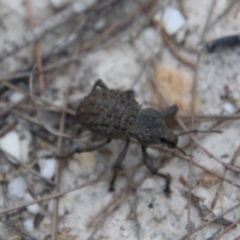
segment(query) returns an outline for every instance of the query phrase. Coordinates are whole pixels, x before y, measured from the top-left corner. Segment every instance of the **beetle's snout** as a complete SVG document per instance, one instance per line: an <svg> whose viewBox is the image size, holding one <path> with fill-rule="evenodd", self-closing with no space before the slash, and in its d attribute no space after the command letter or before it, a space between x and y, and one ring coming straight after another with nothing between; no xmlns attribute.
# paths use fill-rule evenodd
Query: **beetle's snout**
<svg viewBox="0 0 240 240"><path fill-rule="evenodd" d="M160 139L159 137L160 143L163 143L161 144L165 145L169 148L176 148L178 143L178 136L177 136L172 132L168 129L166 128L164 131L164 133L162 133Z"/></svg>

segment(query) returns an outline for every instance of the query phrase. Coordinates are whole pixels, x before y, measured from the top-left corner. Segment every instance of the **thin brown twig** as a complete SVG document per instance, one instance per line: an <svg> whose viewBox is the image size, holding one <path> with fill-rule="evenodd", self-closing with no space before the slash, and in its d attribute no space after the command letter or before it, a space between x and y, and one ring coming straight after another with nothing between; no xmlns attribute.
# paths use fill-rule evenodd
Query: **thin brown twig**
<svg viewBox="0 0 240 240"><path fill-rule="evenodd" d="M32 110L32 105L26 103L22 103L23 101L15 103L10 103L6 101L1 101L0 103L0 107L2 107L6 109L11 108L9 111L14 108L25 110ZM38 110L43 111L49 112L60 113L61 111L57 109L52 107L53 106L48 106L37 103L35 103L36 106ZM29 98L24 98L24 101L28 99ZM1 114L0 117L2 116Z"/></svg>
<svg viewBox="0 0 240 240"><path fill-rule="evenodd" d="M194 104L196 96L196 92L198 76L198 68L200 61L201 54L200 51L197 55L196 67L194 71L193 82L192 88L191 91L191 125L192 129L195 129L195 113ZM193 185L192 187L193 165L193 161L192 158L189 162L189 171L188 190L189 191L188 198L188 202L187 221L187 229L188 239L190 239L191 226L190 221L191 223L191 202L192 194L191 196ZM194 146L192 142L190 142L190 153L192 156ZM181 121L179 117L176 117L178 123ZM188 131L187 127L184 131Z"/></svg>
<svg viewBox="0 0 240 240"><path fill-rule="evenodd" d="M41 49L37 41L34 44L33 48L33 52L36 58L37 62L37 67L39 75L40 87L40 91L43 91L44 89L44 80L43 69L41 53ZM26 9L29 25L32 30L35 26L35 22L33 17L31 5L30 0L24 0L24 4Z"/></svg>
<svg viewBox="0 0 240 240"><path fill-rule="evenodd" d="M215 196L211 204L211 208L212 210L215 206L219 195L222 190L223 186L223 182L222 180L219 184L219 185L216 191ZM236 160L236 159L240 152L240 144L235 151L229 163L231 165L233 165L235 160ZM226 167L223 174L223 175L225 178L228 170Z"/></svg>
<svg viewBox="0 0 240 240"><path fill-rule="evenodd" d="M238 114L234 113L236 114L222 115L195 115L195 120L198 121L205 121L203 122L210 121L217 121L215 120L221 121L236 120L240 119L240 114ZM182 119L189 119L192 117L189 115L180 115L178 116Z"/></svg>
<svg viewBox="0 0 240 240"><path fill-rule="evenodd" d="M53 204L53 214L52 235L52 240L55 240L57 235L58 217L58 211L59 199L57 198L55 198ZM75 69L75 65L73 62L70 66L70 75L68 83L66 87L66 88L63 107L66 108L68 104L69 99L70 87L72 83L73 78ZM60 171L60 161L56 161L55 173L54 180L56 186L54 192L54 193L58 193L59 189ZM64 132L65 125L66 113L64 112L62 112L61 117L59 131L62 135ZM57 151L57 155L61 155L62 154L61 152L63 139L62 137L58 137ZM78 52L76 50L74 55Z"/></svg>
<svg viewBox="0 0 240 240"><path fill-rule="evenodd" d="M204 39L207 32L210 27L210 22L212 16L213 16L212 12L213 14L213 11L215 8L217 1L218 0L213 0L215 1L212 1L209 11L209 13L206 20L206 23L205 23L203 31L201 35L200 42L204 42Z"/></svg>
<svg viewBox="0 0 240 240"><path fill-rule="evenodd" d="M163 27L160 32L161 36L165 43L176 58L177 59L184 64L194 69L196 68L196 63L194 63L191 61L187 59L183 56L181 55L172 42L165 31L164 31Z"/></svg>

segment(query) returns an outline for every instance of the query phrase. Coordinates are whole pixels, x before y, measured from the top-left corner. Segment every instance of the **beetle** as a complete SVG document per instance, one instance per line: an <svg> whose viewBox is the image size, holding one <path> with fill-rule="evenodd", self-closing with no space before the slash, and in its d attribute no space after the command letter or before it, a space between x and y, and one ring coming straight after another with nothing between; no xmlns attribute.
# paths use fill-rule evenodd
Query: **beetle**
<svg viewBox="0 0 240 240"><path fill-rule="evenodd" d="M152 174L162 177L166 180L165 192L170 192L170 184L171 178L169 174L158 173L158 168L154 166L153 159L148 154L146 148L152 144L162 144L170 148L177 148L178 138L167 126L164 120L166 117L173 116L177 113L178 109L176 105L167 108L162 111L159 111L153 108L142 108L137 102L134 97L134 91L131 90L123 91L109 89L103 81L99 79L95 83L90 93L80 102L76 112L76 120L85 128L96 134L106 137L106 142L96 145L82 147L78 147L63 158L68 157L75 153L88 152L96 150L104 146L113 139L120 139L125 141L125 145L124 147L118 156L113 166L114 172L110 184L109 191L114 191L114 184L122 163L125 158L129 145L130 138L136 139L141 146L143 161L146 166Z"/></svg>

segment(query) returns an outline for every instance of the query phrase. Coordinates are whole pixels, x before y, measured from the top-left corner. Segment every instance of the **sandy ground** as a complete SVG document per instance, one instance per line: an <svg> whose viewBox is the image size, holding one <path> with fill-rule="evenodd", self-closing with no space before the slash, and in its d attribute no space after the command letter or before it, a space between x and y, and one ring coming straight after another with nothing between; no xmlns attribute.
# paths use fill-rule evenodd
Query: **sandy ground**
<svg viewBox="0 0 240 240"><path fill-rule="evenodd" d="M1 175L0 196L0 239L96 239L124 239L135 240L162 239L167 240L194 239L198 240L229 239L240 239L239 214L240 191L239 168L240 124L239 120L240 96L240 47L221 49L211 54L201 51L203 43L216 38L240 32L239 1L198 1L194 0L174 1L124 1L120 4L115 1L75 1L61 1L1 0L0 5L0 79L1 83L0 120L0 171ZM124 173L117 178L116 191L111 194L108 190L113 164L125 142L116 139L99 151L77 154L67 160L59 161L53 155L66 153L76 145L88 145L104 140L83 130L74 119L74 114L80 100L89 93L95 81L101 78L109 88L123 90L134 89L136 100L144 107L164 108L168 104L178 104L180 108L177 120L191 130L194 119L194 129L206 130L212 128L223 133L191 134L192 139L188 136L179 136L179 147L189 155L185 157L180 151L168 149L158 145L150 146L147 151L160 166L159 171L170 174L172 178L171 187L172 193L168 197L164 192L164 181L160 178L152 176L144 165L138 166L142 161L140 145L132 142L123 165ZM185 20L185 25L172 36L161 34L162 13L170 7L178 10ZM29 77L34 65L40 73L33 76L34 100L39 119L34 112L32 102L29 96ZM55 134L61 132L79 139L61 138ZM176 134L186 130L179 127L173 127ZM191 118L191 106L195 108L195 117ZM216 222L207 222L217 216L221 216ZM157 72L160 66L165 66L162 73ZM162 79L169 83L171 87L162 83ZM36 204L27 206L28 201ZM146 2L151 4L141 8ZM188 192L192 192L189 198Z"/></svg>

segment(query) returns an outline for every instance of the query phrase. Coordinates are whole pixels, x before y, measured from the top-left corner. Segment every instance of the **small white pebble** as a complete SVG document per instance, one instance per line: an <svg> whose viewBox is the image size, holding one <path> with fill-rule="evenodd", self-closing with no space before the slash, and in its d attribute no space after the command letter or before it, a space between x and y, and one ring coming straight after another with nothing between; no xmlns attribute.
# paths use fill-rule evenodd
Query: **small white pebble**
<svg viewBox="0 0 240 240"><path fill-rule="evenodd" d="M235 113L236 112L236 108L235 107L232 103L228 102L224 103L224 107L223 105L224 110L231 114Z"/></svg>
<svg viewBox="0 0 240 240"><path fill-rule="evenodd" d="M124 231L120 233L122 234L121 235L124 237L129 237L129 232L128 231Z"/></svg>
<svg viewBox="0 0 240 240"><path fill-rule="evenodd" d="M20 145L19 138L18 134L14 131L11 131L6 134L0 139L0 145L1 149L12 156L18 160L19 160L20 156ZM14 159L13 162L15 162Z"/></svg>
<svg viewBox="0 0 240 240"><path fill-rule="evenodd" d="M48 159L43 158L39 160L38 164L40 168L40 172L41 176L43 176L45 178L50 180L54 175L55 173L55 168L56 160L52 158L48 158Z"/></svg>
<svg viewBox="0 0 240 240"><path fill-rule="evenodd" d="M94 154L91 152L85 152L87 153L76 154L74 155L74 159L78 160L76 161L69 161L69 169L76 175L77 175L88 178L93 172L95 168L96 164L96 160Z"/></svg>
<svg viewBox="0 0 240 240"><path fill-rule="evenodd" d="M147 178L143 183L141 186L141 189L146 190L154 189L158 186L156 186L156 181L152 178Z"/></svg>
<svg viewBox="0 0 240 240"><path fill-rule="evenodd" d="M9 97L9 101L13 103L15 103L21 101L24 97L24 95L22 93L18 92L13 92Z"/></svg>
<svg viewBox="0 0 240 240"><path fill-rule="evenodd" d="M40 212L40 208L38 204L34 204L26 207L29 212L33 214L38 214ZM34 200L32 196L28 193L27 192L24 196L24 200L27 202L30 202Z"/></svg>
<svg viewBox="0 0 240 240"><path fill-rule="evenodd" d="M177 33L179 29L183 27L186 23L186 21L184 17L179 10L171 7L167 7L163 15L163 26L165 30L169 35L173 35Z"/></svg>
<svg viewBox="0 0 240 240"><path fill-rule="evenodd" d="M23 224L25 229L29 232L31 232L33 230L34 226L34 220L32 219L29 219L25 220Z"/></svg>
<svg viewBox="0 0 240 240"><path fill-rule="evenodd" d="M8 185L8 191L9 195L14 197L23 198L26 192L27 188L27 186L25 181L22 177L18 177L16 178L11 180Z"/></svg>
<svg viewBox="0 0 240 240"><path fill-rule="evenodd" d="M159 42L159 35L156 31L155 29L151 28L147 28L141 33L140 38L147 46L151 47L155 47Z"/></svg>
<svg viewBox="0 0 240 240"><path fill-rule="evenodd" d="M101 31L106 25L106 23L105 19L101 19L99 20L95 23L94 27L97 31Z"/></svg>

